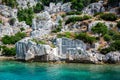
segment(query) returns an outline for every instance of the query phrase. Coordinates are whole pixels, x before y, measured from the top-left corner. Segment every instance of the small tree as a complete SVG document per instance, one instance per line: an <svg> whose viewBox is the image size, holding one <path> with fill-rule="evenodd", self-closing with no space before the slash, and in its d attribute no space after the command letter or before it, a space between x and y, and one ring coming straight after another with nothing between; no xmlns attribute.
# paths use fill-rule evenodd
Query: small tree
<svg viewBox="0 0 120 80"><path fill-rule="evenodd" d="M35 7L33 8L35 13L38 13L44 9L44 6L42 4L38 3L37 3Z"/></svg>
<svg viewBox="0 0 120 80"><path fill-rule="evenodd" d="M11 25L14 25L16 20L15 18L11 18L9 21L10 26Z"/></svg>
<svg viewBox="0 0 120 80"><path fill-rule="evenodd" d="M118 23L117 21L117 26L120 30L120 21Z"/></svg>
<svg viewBox="0 0 120 80"><path fill-rule="evenodd" d="M104 35L104 40L109 42L109 40L110 42L112 38L110 38L112 37L107 34Z"/></svg>
<svg viewBox="0 0 120 80"><path fill-rule="evenodd" d="M98 23L94 26L93 26L91 30L92 30L92 32L96 34L96 33L100 35L101 36L102 34L102 36L106 34L108 31L108 30L107 26L103 23L99 23L101 22Z"/></svg>
<svg viewBox="0 0 120 80"><path fill-rule="evenodd" d="M96 38L94 37L92 37L88 35L85 33L81 33L77 35L76 38L77 39L84 41L86 43L92 44L92 43L96 41Z"/></svg>
<svg viewBox="0 0 120 80"><path fill-rule="evenodd" d="M112 13L103 13L105 14L101 14L100 17L101 18L108 21L113 21L117 20L117 15Z"/></svg>

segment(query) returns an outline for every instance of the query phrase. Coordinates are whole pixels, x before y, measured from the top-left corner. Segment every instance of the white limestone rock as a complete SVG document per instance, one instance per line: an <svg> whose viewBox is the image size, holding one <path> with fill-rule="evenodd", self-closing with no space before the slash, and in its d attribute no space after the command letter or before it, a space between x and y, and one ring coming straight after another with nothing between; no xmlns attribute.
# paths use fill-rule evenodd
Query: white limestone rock
<svg viewBox="0 0 120 80"><path fill-rule="evenodd" d="M33 25L32 26L33 32L31 32L31 37L40 37L46 35L44 34L48 34L52 31L52 27L56 25L55 22L52 21L51 16L47 11L42 13L37 14L35 18L33 20Z"/></svg>
<svg viewBox="0 0 120 80"><path fill-rule="evenodd" d="M106 58L108 62L113 63L120 63L120 52L111 52L107 54L106 53Z"/></svg>
<svg viewBox="0 0 120 80"><path fill-rule="evenodd" d="M18 4L18 7L24 9L28 8L28 6L31 7L35 6L37 4L37 0L16 0Z"/></svg>
<svg viewBox="0 0 120 80"><path fill-rule="evenodd" d="M48 45L38 44L32 41L31 38L27 37L28 38L25 38L21 40L15 44L16 48L16 54L17 52L16 57L16 59L24 60L28 61L26 60L36 59L37 56L40 61L41 59L42 58L42 61L51 61L58 60L60 59L56 56L57 54L56 53L57 49L56 48L52 48ZM44 57L45 55L47 57ZM41 57L42 55L43 57Z"/></svg>
<svg viewBox="0 0 120 80"><path fill-rule="evenodd" d="M16 27L10 26L10 25L6 23L5 25L0 24L0 37L4 37L6 35L10 36L15 34L20 31L20 29Z"/></svg>
<svg viewBox="0 0 120 80"><path fill-rule="evenodd" d="M45 11L47 11L51 14L63 11L66 12L72 11L71 10L71 3L70 2L68 3L63 3L65 4L60 3L54 4L56 3L50 3L48 8L48 6L45 6L44 12Z"/></svg>
<svg viewBox="0 0 120 80"><path fill-rule="evenodd" d="M17 12L18 10L17 9L13 9L10 7L3 5L0 4L0 14L5 17L12 17L16 18L17 16Z"/></svg>
<svg viewBox="0 0 120 80"><path fill-rule="evenodd" d="M83 9L83 13L93 15L98 12L104 12L105 10L104 5L103 7L103 2L99 1L100 2L93 3L89 5Z"/></svg>
<svg viewBox="0 0 120 80"><path fill-rule="evenodd" d="M20 21L16 21L14 26L20 28L24 28L26 30L30 28L31 27L24 22L26 21L18 22Z"/></svg>

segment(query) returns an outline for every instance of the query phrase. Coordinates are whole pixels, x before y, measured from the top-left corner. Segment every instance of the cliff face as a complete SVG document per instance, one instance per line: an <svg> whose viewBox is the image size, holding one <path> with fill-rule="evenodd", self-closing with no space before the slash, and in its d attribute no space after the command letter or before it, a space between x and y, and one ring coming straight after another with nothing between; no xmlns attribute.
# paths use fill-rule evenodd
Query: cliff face
<svg viewBox="0 0 120 80"><path fill-rule="evenodd" d="M39 60L44 61L49 61L58 60L59 59L56 52L54 52L58 50L56 48L52 48L48 45L38 44L32 41L31 38L26 38L16 43L16 54L17 52L16 58L22 60L26 60L26 61L31 59L35 59L35 57L39 57L44 56L46 57L39 58Z"/></svg>
<svg viewBox="0 0 120 80"><path fill-rule="evenodd" d="M46 35L44 34L49 34L51 31L53 26L54 27L55 26L55 22L52 21L51 16L46 10L45 12L37 14L35 18L33 19L33 23L32 27L33 31L31 32L31 36L34 37L40 37Z"/></svg>

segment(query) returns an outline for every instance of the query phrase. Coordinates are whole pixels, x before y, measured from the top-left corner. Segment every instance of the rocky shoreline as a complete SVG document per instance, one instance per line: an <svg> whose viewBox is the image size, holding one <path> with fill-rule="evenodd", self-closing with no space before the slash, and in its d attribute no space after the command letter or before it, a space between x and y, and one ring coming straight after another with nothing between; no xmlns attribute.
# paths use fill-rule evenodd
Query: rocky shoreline
<svg viewBox="0 0 120 80"><path fill-rule="evenodd" d="M14 56L10 57L4 56L0 56L0 61L5 60L16 60Z"/></svg>
<svg viewBox="0 0 120 80"><path fill-rule="evenodd" d="M120 63L120 23L119 6L120 8L119 2L119 0L113 8L110 4L109 0L106 1L106 0L98 0L91 2L91 0L88 0L88 3L85 3L84 0L81 0L79 4L74 3L74 0L73 1L69 2L69 0L65 0L65 2L60 1L56 1L55 3L48 0L47 6L44 0L40 1L34 0L13 0L14 4L19 4L17 5L12 5L15 7L10 7L12 6L7 3L11 3L7 1L0 1L0 51L1 55L4 55L0 57L0 60L5 60L10 59L29 62L30 61L51 62L60 63L58 62L75 63L85 63L98 64L109 63L113 64L116 63ZM6 56L10 56L11 55L16 57L3 57ZM75 0L77 3L79 0ZM81 9L78 8L81 6Z"/></svg>

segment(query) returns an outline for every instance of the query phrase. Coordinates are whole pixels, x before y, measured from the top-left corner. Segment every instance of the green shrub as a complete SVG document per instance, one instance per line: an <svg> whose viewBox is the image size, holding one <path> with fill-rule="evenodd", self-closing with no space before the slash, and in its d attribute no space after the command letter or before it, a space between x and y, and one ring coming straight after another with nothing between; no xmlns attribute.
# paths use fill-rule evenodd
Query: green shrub
<svg viewBox="0 0 120 80"><path fill-rule="evenodd" d="M0 20L0 24L2 24L2 20Z"/></svg>
<svg viewBox="0 0 120 80"><path fill-rule="evenodd" d="M21 30L21 32L25 30L23 27L19 29Z"/></svg>
<svg viewBox="0 0 120 80"><path fill-rule="evenodd" d="M83 12L75 11L70 11L72 12L67 12L66 15L81 15L82 13Z"/></svg>
<svg viewBox="0 0 120 80"><path fill-rule="evenodd" d="M94 26L92 27L91 31L96 34L96 33L103 36L104 35L108 32L108 30L107 26L103 23L99 23L101 22L98 23Z"/></svg>
<svg viewBox="0 0 120 80"><path fill-rule="evenodd" d="M109 47L107 48L101 49L100 52L101 53L105 55L106 54L110 52L111 52L111 48Z"/></svg>
<svg viewBox="0 0 120 80"><path fill-rule="evenodd" d="M114 34L112 37L113 40L120 40L120 34Z"/></svg>
<svg viewBox="0 0 120 80"><path fill-rule="evenodd" d="M118 40L114 41L114 42L110 44L110 47L103 49L102 49L99 51L103 54L106 54L112 51L119 51L120 49L120 40Z"/></svg>
<svg viewBox="0 0 120 80"><path fill-rule="evenodd" d="M18 20L21 21L25 21L26 23L27 24L31 26L32 24L32 19L34 18L33 14L34 15L33 9L31 8L27 9L22 10L24 9L18 10L17 17L18 15Z"/></svg>
<svg viewBox="0 0 120 80"><path fill-rule="evenodd" d="M16 0L2 0L2 3L4 3L8 6L12 7L13 8L17 6L17 4Z"/></svg>
<svg viewBox="0 0 120 80"><path fill-rule="evenodd" d="M15 18L11 18L9 21L10 25L14 25L14 24L16 20Z"/></svg>
<svg viewBox="0 0 120 80"><path fill-rule="evenodd" d="M32 41L38 44L46 44L46 42L42 40L40 40L32 39Z"/></svg>
<svg viewBox="0 0 120 80"><path fill-rule="evenodd" d="M21 33L19 32L13 36L7 36L7 35L2 38L3 45L4 44L14 44L26 36L26 33Z"/></svg>
<svg viewBox="0 0 120 80"><path fill-rule="evenodd" d="M57 37L60 38L64 37L69 38L76 38L75 35L76 37L75 33L70 32L66 32L62 34L57 34Z"/></svg>
<svg viewBox="0 0 120 80"><path fill-rule="evenodd" d="M102 12L98 12L94 14L94 16L101 15L105 14Z"/></svg>
<svg viewBox="0 0 120 80"><path fill-rule="evenodd" d="M117 40L113 42L110 46L112 51L116 51L120 50L120 40Z"/></svg>
<svg viewBox="0 0 120 80"><path fill-rule="evenodd" d="M3 50L2 55L7 56L15 56L16 54L16 49L14 48L9 48L5 46L0 46L0 50L2 47Z"/></svg>
<svg viewBox="0 0 120 80"><path fill-rule="evenodd" d="M111 41L112 39L112 37L110 35L106 34L104 36L104 40L107 41Z"/></svg>
<svg viewBox="0 0 120 80"><path fill-rule="evenodd" d="M36 6L33 7L33 9L35 13L39 13L40 11L44 10L44 6L42 4L38 3L37 2Z"/></svg>
<svg viewBox="0 0 120 80"><path fill-rule="evenodd" d="M63 21L59 20L59 24L56 29L51 32L55 33L60 32L62 28L62 22Z"/></svg>
<svg viewBox="0 0 120 80"><path fill-rule="evenodd" d="M101 14L100 17L101 18L108 21L113 21L117 20L117 15L112 13L103 13L105 14Z"/></svg>
<svg viewBox="0 0 120 80"><path fill-rule="evenodd" d="M117 27L120 28L120 21L118 22L117 23Z"/></svg>
<svg viewBox="0 0 120 80"><path fill-rule="evenodd" d="M84 41L86 43L90 43L91 44L96 41L96 38L94 37L92 37L88 35L85 33L81 33L77 35L76 38L77 39Z"/></svg>
<svg viewBox="0 0 120 80"><path fill-rule="evenodd" d="M79 17L77 16L68 18L68 19L65 24L68 24L72 22L74 23L74 22L86 20L91 18L91 16L85 15L81 17Z"/></svg>

